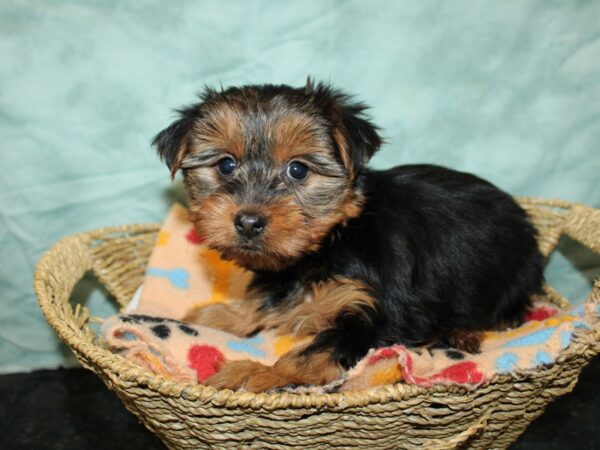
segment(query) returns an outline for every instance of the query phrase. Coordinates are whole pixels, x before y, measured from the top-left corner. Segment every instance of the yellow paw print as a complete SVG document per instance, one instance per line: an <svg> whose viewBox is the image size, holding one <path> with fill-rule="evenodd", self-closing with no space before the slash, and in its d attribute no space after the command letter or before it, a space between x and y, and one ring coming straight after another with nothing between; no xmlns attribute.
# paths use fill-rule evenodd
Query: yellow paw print
<svg viewBox="0 0 600 450"><path fill-rule="evenodd" d="M158 234L157 240L155 246L156 244L156 247L164 246L168 244L170 237L170 233L166 231L162 230Z"/></svg>

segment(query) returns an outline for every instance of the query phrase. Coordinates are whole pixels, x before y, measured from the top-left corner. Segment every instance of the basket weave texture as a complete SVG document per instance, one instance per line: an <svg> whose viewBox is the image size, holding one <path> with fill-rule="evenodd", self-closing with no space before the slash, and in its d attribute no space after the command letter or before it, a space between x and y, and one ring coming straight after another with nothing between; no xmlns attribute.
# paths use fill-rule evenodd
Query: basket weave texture
<svg viewBox="0 0 600 450"><path fill-rule="evenodd" d="M95 372L121 399L130 410L171 449L218 448L290 448L435 449L464 448L484 449L505 448L521 434L530 422L540 415L551 400L572 390L584 365L600 351L600 326L589 333L574 336L573 342L554 364L520 375L500 375L473 391L454 386L423 388L404 384L388 385L357 392L320 395L284 393L245 393L177 383L147 371L103 347L90 327L90 312L80 304L72 305L69 299L75 284L91 270L121 305L125 305L141 282L159 227L155 225L132 225L102 229L66 237L43 255L35 271L35 290L41 307L49 323L72 350L83 366ZM567 235L600 255L600 211L581 205L555 200L519 199L540 232L539 244L543 253L548 256L555 248L561 235ZM548 285L545 296L560 307L567 307L569 303ZM591 300L600 303L600 281L595 281Z"/></svg>

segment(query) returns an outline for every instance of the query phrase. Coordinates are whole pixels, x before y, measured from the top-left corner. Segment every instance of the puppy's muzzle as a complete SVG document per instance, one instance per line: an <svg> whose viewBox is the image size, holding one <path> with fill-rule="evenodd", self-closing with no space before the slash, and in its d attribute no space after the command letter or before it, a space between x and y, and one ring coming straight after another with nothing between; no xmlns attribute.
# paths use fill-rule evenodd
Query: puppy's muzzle
<svg viewBox="0 0 600 450"><path fill-rule="evenodd" d="M261 214L240 212L235 216L234 223L237 233L241 236L247 238L253 238L261 234L265 229L267 222L265 216Z"/></svg>

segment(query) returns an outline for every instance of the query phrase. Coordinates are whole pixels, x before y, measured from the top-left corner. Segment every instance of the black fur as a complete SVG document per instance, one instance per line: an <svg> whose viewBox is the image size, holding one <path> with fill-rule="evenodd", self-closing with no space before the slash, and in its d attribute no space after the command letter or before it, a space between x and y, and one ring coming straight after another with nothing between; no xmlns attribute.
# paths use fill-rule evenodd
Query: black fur
<svg viewBox="0 0 600 450"><path fill-rule="evenodd" d="M368 106L360 102L356 102L349 96L322 83L314 86L310 77L305 91L326 118L332 122L336 123L348 144L348 149L351 159L353 173L358 173L378 150L382 144L382 140L378 133L378 127L371 123L365 115Z"/></svg>
<svg viewBox="0 0 600 450"><path fill-rule="evenodd" d="M174 122L167 128L158 133L153 139L152 144L160 149L160 155L164 160L167 166L174 175L178 168L174 165L182 146L187 144L186 140L194 122L198 118L199 114L197 105L193 105L176 111L179 115L179 119Z"/></svg>
<svg viewBox="0 0 600 450"><path fill-rule="evenodd" d="M363 281L377 300L377 310L366 309L369 320L365 321L362 315L342 315L337 318L335 327L318 335L310 351L331 350L343 367L350 367L371 348L397 343L420 345L447 339L454 330L485 330L501 324L521 322L532 295L541 291L544 261L536 243L536 232L523 211L510 196L478 177L432 165L406 165L383 171L364 170L357 181L368 199L361 216L336 229L318 253L310 254L282 272L260 272L255 275L253 287L268 293L265 307L276 307L302 286L333 277L344 277Z"/></svg>

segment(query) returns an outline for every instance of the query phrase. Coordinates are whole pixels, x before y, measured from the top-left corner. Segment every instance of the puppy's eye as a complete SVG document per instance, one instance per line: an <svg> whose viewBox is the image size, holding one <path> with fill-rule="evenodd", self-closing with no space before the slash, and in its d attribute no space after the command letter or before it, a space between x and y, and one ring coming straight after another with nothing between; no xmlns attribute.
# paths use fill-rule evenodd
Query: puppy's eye
<svg viewBox="0 0 600 450"><path fill-rule="evenodd" d="M231 174L234 170L236 166L236 163L234 159L230 157L224 157L218 161L217 166L218 170L222 175L226 176Z"/></svg>
<svg viewBox="0 0 600 450"><path fill-rule="evenodd" d="M308 175L308 167L304 164L300 162L296 161L292 161L288 166L286 170L286 175L294 180L299 181L304 180Z"/></svg>

